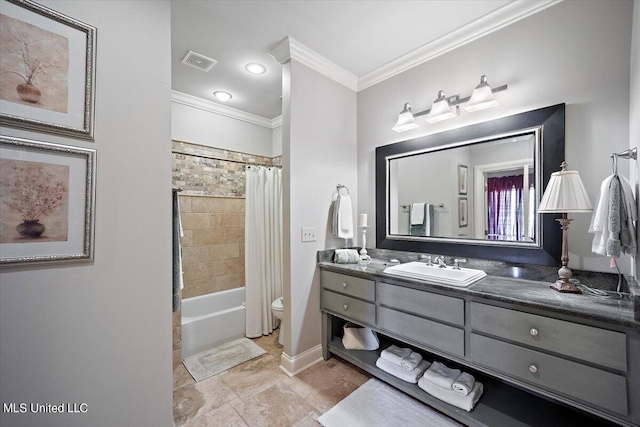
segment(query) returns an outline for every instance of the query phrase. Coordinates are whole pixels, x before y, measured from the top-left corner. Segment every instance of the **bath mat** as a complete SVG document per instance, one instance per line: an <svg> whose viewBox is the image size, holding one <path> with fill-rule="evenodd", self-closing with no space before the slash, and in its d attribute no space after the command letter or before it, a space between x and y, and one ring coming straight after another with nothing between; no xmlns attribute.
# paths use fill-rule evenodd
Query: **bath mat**
<svg viewBox="0 0 640 427"><path fill-rule="evenodd" d="M247 338L241 338L229 342L187 357L183 359L183 363L196 382L198 382L266 353L266 351Z"/></svg>
<svg viewBox="0 0 640 427"><path fill-rule="evenodd" d="M324 427L385 427L392 426L415 427L461 427L464 426L413 398L379 380L372 378L328 411L318 418L318 422Z"/></svg>

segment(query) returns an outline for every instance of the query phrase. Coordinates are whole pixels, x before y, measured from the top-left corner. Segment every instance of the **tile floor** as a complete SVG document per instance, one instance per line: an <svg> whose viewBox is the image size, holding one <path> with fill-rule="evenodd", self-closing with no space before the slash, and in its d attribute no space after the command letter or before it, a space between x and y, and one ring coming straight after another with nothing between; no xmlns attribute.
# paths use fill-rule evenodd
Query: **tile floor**
<svg viewBox="0 0 640 427"><path fill-rule="evenodd" d="M317 418L367 381L371 376L358 368L336 357L317 364L294 377L290 378L279 369L282 347L278 343L278 332L252 340L266 350L266 354L237 366L227 371L197 383L193 379L181 363L174 366L174 427L210 427L214 426L237 427L277 426L282 427L293 426L297 427L318 426Z"/></svg>

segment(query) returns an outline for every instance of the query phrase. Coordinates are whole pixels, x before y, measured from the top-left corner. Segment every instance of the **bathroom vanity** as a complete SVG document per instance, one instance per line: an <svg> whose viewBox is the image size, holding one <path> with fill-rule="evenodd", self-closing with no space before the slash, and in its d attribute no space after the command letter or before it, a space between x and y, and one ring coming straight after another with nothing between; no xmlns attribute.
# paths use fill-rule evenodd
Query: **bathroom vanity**
<svg viewBox="0 0 640 427"><path fill-rule="evenodd" d="M455 287L396 277L383 273L388 264L374 260L365 267L321 261L321 306L323 318L323 354L325 359L337 355L401 390L467 425L476 426L492 426L607 425L613 423L629 426L640 426L640 323L634 320L633 302L628 298L604 299L586 295L562 294L549 289L549 283L490 275L468 287ZM375 364L381 350L392 344L412 347L430 361L437 360L470 372L485 385L485 392L473 411L466 412L433 398L416 385L404 382L378 369ZM343 324L347 321L369 327L378 333L382 346L376 351L345 350L341 341Z"/></svg>

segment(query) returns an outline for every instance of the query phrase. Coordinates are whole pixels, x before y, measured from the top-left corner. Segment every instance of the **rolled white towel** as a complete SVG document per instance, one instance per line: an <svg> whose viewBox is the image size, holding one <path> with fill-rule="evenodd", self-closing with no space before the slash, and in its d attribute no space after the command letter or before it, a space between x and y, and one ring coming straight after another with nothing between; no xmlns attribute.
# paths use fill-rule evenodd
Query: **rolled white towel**
<svg viewBox="0 0 640 427"><path fill-rule="evenodd" d="M376 364L377 367L395 377L403 380L410 383L416 384L424 372L429 366L429 361L424 360L414 369L410 371L407 370L398 365L392 363L387 360L381 357L377 359Z"/></svg>
<svg viewBox="0 0 640 427"><path fill-rule="evenodd" d="M440 387L429 381L423 376L418 382L419 387L434 397L468 412L472 410L480 398L483 392L483 384L477 381L475 383L470 393L464 396L453 390Z"/></svg>
<svg viewBox="0 0 640 427"><path fill-rule="evenodd" d="M401 365L401 367L407 370L412 370L416 368L421 362L422 361L422 357L419 353L415 352L412 351L409 356L402 360Z"/></svg>
<svg viewBox="0 0 640 427"><path fill-rule="evenodd" d="M334 252L334 262L342 264L351 263L359 263L360 257L357 250L353 249L336 249Z"/></svg>
<svg viewBox="0 0 640 427"><path fill-rule="evenodd" d="M426 371L424 376L425 380L430 382L440 387L447 389L452 389L452 385L461 374L461 370L449 368L440 362L434 361L430 368Z"/></svg>
<svg viewBox="0 0 640 427"><path fill-rule="evenodd" d="M402 361L406 359L413 351L409 348L403 348L393 345L392 345L387 348L381 352L381 358L385 360L398 366L402 366Z"/></svg>
<svg viewBox="0 0 640 427"><path fill-rule="evenodd" d="M465 396L471 392L474 387L475 383L475 379L470 373L462 372L455 381L452 386L453 390Z"/></svg>

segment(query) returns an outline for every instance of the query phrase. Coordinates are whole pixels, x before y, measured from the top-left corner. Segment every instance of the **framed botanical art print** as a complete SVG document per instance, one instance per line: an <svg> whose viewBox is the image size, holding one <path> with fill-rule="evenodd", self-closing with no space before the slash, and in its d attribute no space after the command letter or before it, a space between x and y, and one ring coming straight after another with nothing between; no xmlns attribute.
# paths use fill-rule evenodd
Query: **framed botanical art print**
<svg viewBox="0 0 640 427"><path fill-rule="evenodd" d="M458 164L458 194L466 195L467 193L468 171L468 167L465 165L460 164L459 166Z"/></svg>
<svg viewBox="0 0 640 427"><path fill-rule="evenodd" d="M57 262L88 261L93 260L93 230L96 150L0 136L0 266Z"/></svg>
<svg viewBox="0 0 640 427"><path fill-rule="evenodd" d="M460 228L468 226L468 201L467 197L458 197L458 222Z"/></svg>
<svg viewBox="0 0 640 427"><path fill-rule="evenodd" d="M93 140L96 29L88 25L29 0L0 0L0 124Z"/></svg>

